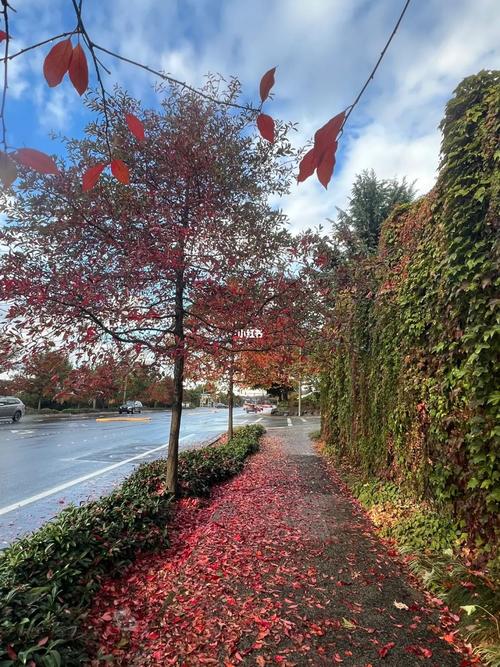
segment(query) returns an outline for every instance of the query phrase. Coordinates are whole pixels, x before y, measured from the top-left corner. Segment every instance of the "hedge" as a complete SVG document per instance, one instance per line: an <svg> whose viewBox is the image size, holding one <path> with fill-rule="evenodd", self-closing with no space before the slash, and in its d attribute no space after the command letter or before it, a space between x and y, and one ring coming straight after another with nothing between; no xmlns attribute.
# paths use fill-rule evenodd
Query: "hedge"
<svg viewBox="0 0 500 667"><path fill-rule="evenodd" d="M80 627L103 577L119 571L132 562L139 551L164 549L168 544L166 525L173 496L165 491L166 460L159 460L142 464L110 495L79 507L71 506L62 511L56 518L31 535L17 541L0 554L0 667L23 665L50 667L83 664L87 656ZM240 428L227 444L182 453L179 458L180 495L207 496L211 486L241 471L247 456L258 450L260 438L264 430L259 424Z"/></svg>

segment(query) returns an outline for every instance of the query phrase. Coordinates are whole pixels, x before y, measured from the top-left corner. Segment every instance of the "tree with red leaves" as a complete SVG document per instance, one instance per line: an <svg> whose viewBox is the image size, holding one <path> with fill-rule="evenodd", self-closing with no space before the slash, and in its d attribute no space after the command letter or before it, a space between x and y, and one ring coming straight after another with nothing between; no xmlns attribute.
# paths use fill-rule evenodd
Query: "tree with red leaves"
<svg viewBox="0 0 500 667"><path fill-rule="evenodd" d="M207 331L201 339L197 330L205 325L191 305L198 303L209 285L226 283L237 267L252 276L277 259L290 238L281 226L282 216L268 208L268 196L287 192L294 160L285 125L277 124L274 144L254 137L251 113L218 104L184 90L165 89L161 112L142 110L139 104L121 91L108 100L105 118L100 97L88 102L101 118L89 126L85 139L67 141L68 163L59 162L57 175L39 173L24 167L16 198L2 194L0 204L10 220L0 235L0 242L11 249L0 261L0 298L12 304L7 314L7 324L14 323L34 350L48 340L58 340L68 354L97 356L112 340L121 352L129 350L148 352L157 363L171 362L174 367L174 393L168 457L168 489L176 491L178 446L186 354L207 345ZM106 160L108 131L112 131L114 156L128 166L129 182L126 186L104 172L93 189L82 193L80 175ZM142 142L129 130L127 114L140 118L146 132ZM240 85L233 80L224 92L228 103L238 99ZM221 81L210 79L206 91L222 90Z"/></svg>
<svg viewBox="0 0 500 667"><path fill-rule="evenodd" d="M63 385L71 371L71 365L67 355L64 351L47 348L29 356L25 361L19 373L13 378L12 383L16 390L30 394L37 403L37 408L40 412L42 399L53 400L58 392L62 389Z"/></svg>

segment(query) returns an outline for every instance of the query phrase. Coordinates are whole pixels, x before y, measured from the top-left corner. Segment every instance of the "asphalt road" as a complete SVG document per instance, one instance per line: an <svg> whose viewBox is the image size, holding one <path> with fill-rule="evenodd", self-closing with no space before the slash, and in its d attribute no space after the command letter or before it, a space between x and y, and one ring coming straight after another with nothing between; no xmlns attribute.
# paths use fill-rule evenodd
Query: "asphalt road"
<svg viewBox="0 0 500 667"><path fill-rule="evenodd" d="M141 462L165 456L171 416L169 411L142 413L150 420L142 422L127 422L121 421L97 422L95 416L61 417L26 416L20 423L0 422L0 549L18 537L35 530L70 503L78 504L108 493ZM227 410L199 409L184 411L180 437L180 450L187 449L214 438L227 429ZM247 414L238 408L235 412L235 425L259 422L265 426L288 428L294 423L302 425L306 420L296 417L288 418ZM318 422L318 417L306 419Z"/></svg>

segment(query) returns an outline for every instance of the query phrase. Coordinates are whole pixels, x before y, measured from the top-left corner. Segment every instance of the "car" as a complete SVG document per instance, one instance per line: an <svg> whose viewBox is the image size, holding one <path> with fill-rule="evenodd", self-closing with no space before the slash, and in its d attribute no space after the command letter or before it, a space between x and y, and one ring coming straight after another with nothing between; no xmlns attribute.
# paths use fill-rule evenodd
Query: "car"
<svg viewBox="0 0 500 667"><path fill-rule="evenodd" d="M250 404L245 406L245 410L247 414L250 413L256 413L260 411L258 406L253 404Z"/></svg>
<svg viewBox="0 0 500 667"><path fill-rule="evenodd" d="M128 414L134 414L135 412L142 413L143 404L139 401L129 400L119 406L119 414L125 413Z"/></svg>
<svg viewBox="0 0 500 667"><path fill-rule="evenodd" d="M0 396L0 419L10 419L13 423L19 422L25 413L25 404L19 399L12 396Z"/></svg>
<svg viewBox="0 0 500 667"><path fill-rule="evenodd" d="M229 406L223 403L215 403L214 407L217 408L226 408Z"/></svg>

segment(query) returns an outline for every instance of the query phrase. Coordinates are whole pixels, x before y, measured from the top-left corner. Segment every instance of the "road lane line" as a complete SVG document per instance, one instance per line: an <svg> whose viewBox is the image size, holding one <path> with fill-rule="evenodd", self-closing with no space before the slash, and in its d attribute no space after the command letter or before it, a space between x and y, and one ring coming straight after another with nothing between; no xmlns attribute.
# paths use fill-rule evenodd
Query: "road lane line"
<svg viewBox="0 0 500 667"><path fill-rule="evenodd" d="M258 419L257 419L255 423L261 422L263 418L261 417Z"/></svg>
<svg viewBox="0 0 500 667"><path fill-rule="evenodd" d="M292 426L292 422L290 417L287 418L287 423L289 427Z"/></svg>
<svg viewBox="0 0 500 667"><path fill-rule="evenodd" d="M307 420L306 419L301 417L301 421L303 422L307 422Z"/></svg>
<svg viewBox="0 0 500 667"><path fill-rule="evenodd" d="M57 493L97 476L144 457L150 454L165 448L169 443L164 444L125 460L111 465L78 478L52 488L23 500L0 509L0 516ZM179 442L193 436L190 434L179 439Z"/></svg>

